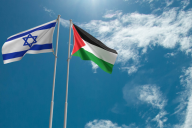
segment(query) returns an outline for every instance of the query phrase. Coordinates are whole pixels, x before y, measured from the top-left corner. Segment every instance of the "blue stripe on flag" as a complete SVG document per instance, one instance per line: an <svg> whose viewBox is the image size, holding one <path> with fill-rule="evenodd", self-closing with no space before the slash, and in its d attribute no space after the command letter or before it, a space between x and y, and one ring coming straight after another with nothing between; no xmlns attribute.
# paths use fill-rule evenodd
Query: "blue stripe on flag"
<svg viewBox="0 0 192 128"><path fill-rule="evenodd" d="M23 57L23 56L28 50L25 50L25 51L11 53L5 54L3 54L3 60L6 60L15 58L19 57ZM46 44L42 45L35 45L30 49L29 50L40 50L47 49L52 49L52 44Z"/></svg>
<svg viewBox="0 0 192 128"><path fill-rule="evenodd" d="M26 35L35 31L39 30L48 29L52 27L55 27L56 23L56 22L52 23L51 23L44 26L42 26L38 28L36 28L32 30L28 31L24 33L22 33L13 37L9 38L8 38L6 42L10 41L15 39Z"/></svg>
<svg viewBox="0 0 192 128"><path fill-rule="evenodd" d="M32 46L30 50L39 50L48 49L52 49L52 44L45 44L43 45L34 45L33 48Z"/></svg>
<svg viewBox="0 0 192 128"><path fill-rule="evenodd" d="M24 50L26 51L16 52L7 54L3 54L3 60L13 59L14 58L21 57L29 50Z"/></svg>

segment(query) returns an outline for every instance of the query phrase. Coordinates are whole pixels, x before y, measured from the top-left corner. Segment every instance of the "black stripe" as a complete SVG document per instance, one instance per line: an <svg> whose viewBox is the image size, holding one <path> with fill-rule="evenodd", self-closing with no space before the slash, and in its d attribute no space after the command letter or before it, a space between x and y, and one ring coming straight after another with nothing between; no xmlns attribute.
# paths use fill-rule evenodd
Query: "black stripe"
<svg viewBox="0 0 192 128"><path fill-rule="evenodd" d="M118 54L116 51L117 50L112 49L108 47L100 41L85 31L79 27L74 24L73 24L79 34L83 40L84 40L90 43L91 44L95 45L105 50Z"/></svg>

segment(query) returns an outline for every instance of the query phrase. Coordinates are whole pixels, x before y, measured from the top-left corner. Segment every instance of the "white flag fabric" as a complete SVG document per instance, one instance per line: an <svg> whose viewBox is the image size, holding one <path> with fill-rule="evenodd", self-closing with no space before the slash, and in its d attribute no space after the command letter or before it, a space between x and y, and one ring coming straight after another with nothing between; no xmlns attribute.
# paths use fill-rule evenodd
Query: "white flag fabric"
<svg viewBox="0 0 192 128"><path fill-rule="evenodd" d="M36 54L40 53L53 52L52 42L53 36L54 31L57 20L56 20L49 22L31 29L25 31L14 35L8 38L7 40L2 47L2 53L4 64L13 62L21 60L22 58L26 53L31 54Z"/></svg>

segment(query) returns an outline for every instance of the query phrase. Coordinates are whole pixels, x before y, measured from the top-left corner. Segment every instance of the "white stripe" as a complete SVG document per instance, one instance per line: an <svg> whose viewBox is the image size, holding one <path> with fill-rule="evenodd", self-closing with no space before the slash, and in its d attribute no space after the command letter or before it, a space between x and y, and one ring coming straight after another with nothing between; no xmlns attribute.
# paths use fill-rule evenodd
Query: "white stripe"
<svg viewBox="0 0 192 128"><path fill-rule="evenodd" d="M10 63L16 61L18 61L22 59L22 57L18 57L16 58L5 60L4 59L4 64Z"/></svg>
<svg viewBox="0 0 192 128"><path fill-rule="evenodd" d="M9 41L5 43L4 44L2 48L2 54L6 54L10 53L23 51L28 50L31 48L27 45L23 46L23 45L25 41L24 42L23 38L28 36L29 35L25 35L25 36L18 38L14 40ZM52 43L53 34L54 30L55 27L53 27L49 29L39 30L32 33L29 33L33 36L38 36L36 40L37 42L32 45L39 44L48 44ZM28 43L32 43L33 41L33 39L29 38L28 41Z"/></svg>
<svg viewBox="0 0 192 128"><path fill-rule="evenodd" d="M31 50L27 51L27 54L35 54L42 53L53 52L53 49L46 49L42 50Z"/></svg>
<svg viewBox="0 0 192 128"><path fill-rule="evenodd" d="M114 65L117 55L117 54L107 51L97 46L91 44L82 39L86 45L83 47L82 48L87 51L93 54L97 57L109 63Z"/></svg>
<svg viewBox="0 0 192 128"><path fill-rule="evenodd" d="M57 20L54 20L49 22L38 26L25 31L18 33L7 38L8 39L15 36L29 31L35 29L46 25L52 23L57 22Z"/></svg>

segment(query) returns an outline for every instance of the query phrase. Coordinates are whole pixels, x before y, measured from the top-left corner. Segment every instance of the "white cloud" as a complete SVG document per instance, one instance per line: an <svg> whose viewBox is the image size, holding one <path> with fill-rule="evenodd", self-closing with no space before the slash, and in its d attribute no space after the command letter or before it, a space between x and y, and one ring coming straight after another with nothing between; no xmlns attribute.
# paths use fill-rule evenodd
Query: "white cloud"
<svg viewBox="0 0 192 128"><path fill-rule="evenodd" d="M167 101L165 99L160 91L160 88L155 85L145 85L141 87L140 86L139 93L140 91L138 99L143 102L150 104L155 108L157 108L161 110L162 109L163 109Z"/></svg>
<svg viewBox="0 0 192 128"><path fill-rule="evenodd" d="M192 95L191 95L188 100L187 108L186 113L185 121L184 124L184 128L191 128L192 126L192 121L191 123L192 117Z"/></svg>
<svg viewBox="0 0 192 128"><path fill-rule="evenodd" d="M168 53L164 55L166 58L169 58L174 56L178 53L170 52L172 53Z"/></svg>
<svg viewBox="0 0 192 128"><path fill-rule="evenodd" d="M163 128L164 126L164 124L163 123L167 121L168 118L167 118L163 116L167 115L167 112L165 111L160 111L159 114L157 114L155 118L151 120L153 121L157 121L158 125L158 127Z"/></svg>
<svg viewBox="0 0 192 128"><path fill-rule="evenodd" d="M103 17L104 18L111 18L116 17L122 15L122 12L120 11L115 11L115 12L112 10L108 10L110 11L107 11Z"/></svg>
<svg viewBox="0 0 192 128"><path fill-rule="evenodd" d="M70 22L69 20L66 20L60 17L60 24L64 27L69 28ZM45 7L44 6L44 11L48 12L51 17L54 16L56 16L53 10L49 9Z"/></svg>
<svg viewBox="0 0 192 128"><path fill-rule="evenodd" d="M124 0L122 1L127 1L131 3L133 2L134 3L144 3L145 2L150 3L154 1L155 0Z"/></svg>
<svg viewBox="0 0 192 128"><path fill-rule="evenodd" d="M140 93L138 99L143 102L147 103L151 105L155 108L157 108L161 111L150 121L155 121L159 124L157 125L159 128L163 128L164 126L164 124L163 123L167 121L167 118L164 116L168 114L167 113L164 109L165 105L166 105L167 101L162 94L160 90L160 88L155 85L145 85L140 88Z"/></svg>
<svg viewBox="0 0 192 128"><path fill-rule="evenodd" d="M78 24L85 29L94 36L110 47L117 50L118 56L116 63L120 63L121 67L125 67L129 70L133 66L137 68L140 62L139 59L143 54L147 53L147 49L156 46L161 46L168 49L172 49L177 46L181 46L178 49L188 54L192 52L191 48L192 46L192 35L188 35L192 27L192 20L192 10L185 11L179 10L176 8L172 9L164 12L159 16L152 14L146 14L132 13L122 14L114 19L107 21L97 20L93 20L88 23L82 24ZM143 52L138 52L141 50Z"/></svg>
<svg viewBox="0 0 192 128"><path fill-rule="evenodd" d="M85 125L85 128L139 128L134 125L136 124L131 124L128 126L124 125L120 126L116 123L114 123L109 120L95 120L91 121Z"/></svg>
<svg viewBox="0 0 192 128"><path fill-rule="evenodd" d="M150 105L154 108L161 109L159 110L163 109L166 104L167 101L165 99L162 94L160 90L160 88L155 85L151 85L149 84L140 86L136 86L128 84L125 87L124 85L123 92L123 97L127 102L129 104L135 102L136 104L141 103L145 103Z"/></svg>
<svg viewBox="0 0 192 128"><path fill-rule="evenodd" d="M93 69L94 73L98 73L97 72L98 65L91 61L92 67L92 71Z"/></svg>
<svg viewBox="0 0 192 128"><path fill-rule="evenodd" d="M66 20L60 17L60 23L63 27L68 28L69 28L70 22L69 20ZM45 6L44 8L44 11L48 12L51 17L54 16L56 16L53 10L49 9L48 10Z"/></svg>
<svg viewBox="0 0 192 128"><path fill-rule="evenodd" d="M60 22L63 27L69 28L70 24L70 21L68 20L66 20L62 18L60 18Z"/></svg>
<svg viewBox="0 0 192 128"><path fill-rule="evenodd" d="M174 1L175 0L165 0L166 4L166 6L170 6Z"/></svg>
<svg viewBox="0 0 192 128"><path fill-rule="evenodd" d="M123 70L128 70L128 74L131 74L137 71L138 69L139 68L135 66L137 65L133 65L133 66L120 68Z"/></svg>
<svg viewBox="0 0 192 128"><path fill-rule="evenodd" d="M148 118L146 122L149 123L152 121L156 121L157 123L157 127L163 128L164 127L164 123L168 120L167 119L165 116L167 115L167 113L164 109L165 106L167 102L166 98L163 95L160 90L160 88L155 85L151 85L150 84L146 85L138 86L131 87L134 85L126 85L123 89L123 97L126 101L128 105L134 103L138 105L142 104L146 104L150 105L154 108L158 110L159 110L159 112L153 119L149 118ZM144 114L142 118L146 115Z"/></svg>
<svg viewBox="0 0 192 128"><path fill-rule="evenodd" d="M120 114L119 110L120 110L117 103L116 103L111 110L113 113Z"/></svg>
<svg viewBox="0 0 192 128"><path fill-rule="evenodd" d="M181 6L182 10L183 9L189 5L190 4L190 0L125 0L123 1L127 1L131 3L140 3L138 4L148 3L152 8L151 9L155 8L154 7L154 3L159 2L157 1L161 1L160 5L158 4L159 7L161 4L161 6L164 5L163 7L165 8L171 5L175 2L176 2L180 3L177 5Z"/></svg>
<svg viewBox="0 0 192 128"><path fill-rule="evenodd" d="M179 114L181 117L181 122L184 122L175 126L179 128L191 128L192 126L192 121L191 123L192 117L192 85L191 87L192 83L192 67L187 68L189 69L185 69L183 70L184 74L185 75L181 75L181 83L184 87L186 89L182 92L180 92L180 97L177 99L179 99L178 102L180 102L180 103L176 109L176 112L173 114Z"/></svg>
<svg viewBox="0 0 192 128"><path fill-rule="evenodd" d="M189 5L190 4L190 0L181 0L181 3L183 7L183 9Z"/></svg>
<svg viewBox="0 0 192 128"><path fill-rule="evenodd" d="M44 9L44 11L48 12L51 17L52 17L53 14L55 17L55 14L53 10L49 9L48 10L45 6Z"/></svg>

